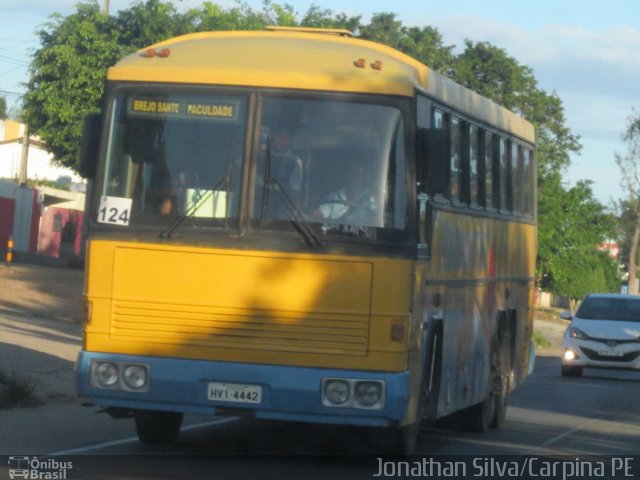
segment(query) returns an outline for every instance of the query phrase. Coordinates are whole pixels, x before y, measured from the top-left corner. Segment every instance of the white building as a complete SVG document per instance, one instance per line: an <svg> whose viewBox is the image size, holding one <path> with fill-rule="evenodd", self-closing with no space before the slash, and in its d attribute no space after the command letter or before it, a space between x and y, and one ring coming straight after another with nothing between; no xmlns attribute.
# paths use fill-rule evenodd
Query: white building
<svg viewBox="0 0 640 480"><path fill-rule="evenodd" d="M53 163L53 156L44 149L42 142L38 137L30 137L27 164L27 178L33 180L45 180L64 183L83 183L82 178L74 171L68 168L58 166ZM0 120L0 178L15 179L19 177L22 154L25 125L12 120Z"/></svg>

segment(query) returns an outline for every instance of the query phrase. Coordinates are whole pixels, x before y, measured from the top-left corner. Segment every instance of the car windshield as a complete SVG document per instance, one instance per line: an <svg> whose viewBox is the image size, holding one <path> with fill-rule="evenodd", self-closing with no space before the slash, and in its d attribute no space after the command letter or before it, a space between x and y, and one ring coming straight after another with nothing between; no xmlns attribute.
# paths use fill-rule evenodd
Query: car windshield
<svg viewBox="0 0 640 480"><path fill-rule="evenodd" d="M640 298L587 297L582 303L577 312L576 316L582 319L590 319L620 321L640 322Z"/></svg>

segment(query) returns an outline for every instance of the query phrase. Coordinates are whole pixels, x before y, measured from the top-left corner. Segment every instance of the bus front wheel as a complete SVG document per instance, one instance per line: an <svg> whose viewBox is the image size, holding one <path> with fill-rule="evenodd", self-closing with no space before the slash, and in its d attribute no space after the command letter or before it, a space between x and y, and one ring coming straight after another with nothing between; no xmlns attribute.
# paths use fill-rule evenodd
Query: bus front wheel
<svg viewBox="0 0 640 480"><path fill-rule="evenodd" d="M175 442L180 431L183 417L183 413L145 410L137 410L134 414L135 425L137 434L140 441L145 444L171 444Z"/></svg>

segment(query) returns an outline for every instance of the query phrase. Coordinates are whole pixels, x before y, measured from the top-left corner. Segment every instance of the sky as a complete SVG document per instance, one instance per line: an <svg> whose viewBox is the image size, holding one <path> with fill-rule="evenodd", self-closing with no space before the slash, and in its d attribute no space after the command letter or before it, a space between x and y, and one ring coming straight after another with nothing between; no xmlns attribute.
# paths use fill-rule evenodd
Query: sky
<svg viewBox="0 0 640 480"><path fill-rule="evenodd" d="M579 155L572 155L572 162L565 176L569 186L582 179L592 180L595 197L606 205L624 196L620 186L620 172L614 160L615 153L626 154L628 150L621 137L631 115L640 112L640 1L636 0L503 0L402 0L394 2L387 0L273 0L273 3L292 5L301 17L313 3L324 9L353 16L361 15L365 23L374 13L389 12L395 13L404 26L433 26L442 34L444 45L455 45L457 53L467 40L488 42L504 50L521 64L531 67L541 89L559 95L565 110L566 125L580 140L583 147ZM0 95L5 97L10 107L19 102L28 74L29 54L40 46L35 31L54 12L67 16L75 11L76 0L0 0ZM132 0L109 0L111 14L130 7ZM175 0L178 8L197 7L203 2L196 0ZM211 0L224 7L237 6L233 0ZM261 9L263 0L244 0L255 9Z"/></svg>

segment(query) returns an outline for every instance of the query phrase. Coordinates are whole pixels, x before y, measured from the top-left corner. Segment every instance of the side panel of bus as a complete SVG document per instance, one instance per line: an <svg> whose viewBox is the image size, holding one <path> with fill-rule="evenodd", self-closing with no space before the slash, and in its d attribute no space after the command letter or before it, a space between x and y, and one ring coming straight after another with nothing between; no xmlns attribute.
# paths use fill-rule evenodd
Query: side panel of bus
<svg viewBox="0 0 640 480"><path fill-rule="evenodd" d="M441 417L482 401L487 395L490 385L491 349L501 326L508 329L510 352L509 391L525 380L528 373L532 327L533 279L535 268L536 227L531 224L456 212L449 208L439 210L436 205L433 218L433 235L430 258L418 265L414 307L415 315L426 331L437 325L441 328L442 348L436 365L425 365L438 370L439 387L437 416ZM428 377L428 372L421 372L422 377Z"/></svg>

